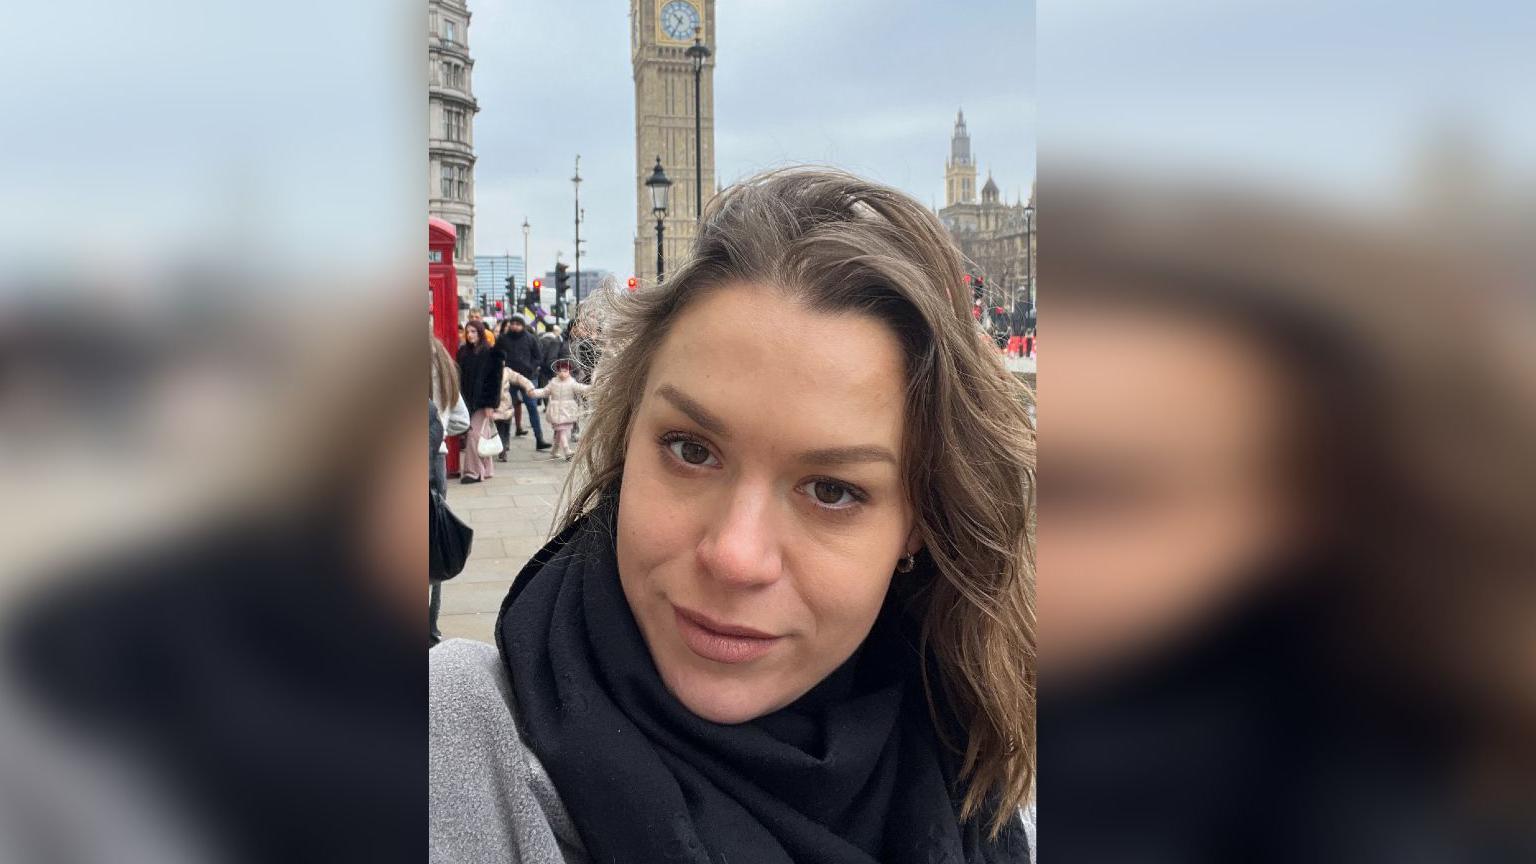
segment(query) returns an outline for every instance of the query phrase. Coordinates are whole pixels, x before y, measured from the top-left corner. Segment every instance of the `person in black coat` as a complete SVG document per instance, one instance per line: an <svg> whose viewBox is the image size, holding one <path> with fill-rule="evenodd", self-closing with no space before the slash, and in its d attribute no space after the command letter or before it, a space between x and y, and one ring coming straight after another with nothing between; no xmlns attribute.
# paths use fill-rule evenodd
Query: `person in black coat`
<svg viewBox="0 0 1536 864"><path fill-rule="evenodd" d="M541 357L536 337L526 329L525 320L519 315L513 315L506 332L498 337L495 348L501 355L506 366L531 380L537 380ZM536 450L547 450L550 446L544 439L535 400L521 391L513 391L517 437L526 434L521 421L522 408L526 407L529 419L536 441Z"/></svg>
<svg viewBox="0 0 1536 864"><path fill-rule="evenodd" d="M570 355L569 344L562 338L560 326L551 324L549 330L538 337L538 343L540 358L538 383L541 388L546 385L555 377L554 364L561 359L569 359Z"/></svg>
<svg viewBox="0 0 1536 864"><path fill-rule="evenodd" d="M466 343L460 347L457 359L461 374L460 383L461 393L471 416L471 427L463 452L461 471L461 483L475 483L494 475L493 460L479 456L477 441L486 436L488 427L494 435L492 413L499 405L502 374L504 362L502 353L491 350L486 337L486 327L482 321L471 321L466 326Z"/></svg>

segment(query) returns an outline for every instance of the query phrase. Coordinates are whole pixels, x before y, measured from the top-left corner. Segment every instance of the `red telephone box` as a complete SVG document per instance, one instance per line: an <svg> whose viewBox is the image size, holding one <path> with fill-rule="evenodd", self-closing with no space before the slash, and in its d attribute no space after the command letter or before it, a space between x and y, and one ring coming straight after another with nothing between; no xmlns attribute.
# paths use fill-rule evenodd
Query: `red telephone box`
<svg viewBox="0 0 1536 864"><path fill-rule="evenodd" d="M429 217L429 276L430 308L433 324L433 332L452 356L456 357L459 347L458 330L459 302L458 285L454 257L456 245L456 229L452 224L434 217ZM445 469L450 476L459 473L460 440L456 436L448 439L448 450Z"/></svg>

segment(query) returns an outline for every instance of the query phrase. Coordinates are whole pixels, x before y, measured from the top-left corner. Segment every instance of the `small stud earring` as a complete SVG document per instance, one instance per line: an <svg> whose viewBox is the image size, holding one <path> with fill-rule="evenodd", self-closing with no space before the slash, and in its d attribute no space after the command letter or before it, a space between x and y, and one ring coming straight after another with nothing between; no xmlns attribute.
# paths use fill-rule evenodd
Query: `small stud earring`
<svg viewBox="0 0 1536 864"><path fill-rule="evenodd" d="M896 566L897 573L908 573L912 572L915 566L915 556L910 553L900 558Z"/></svg>

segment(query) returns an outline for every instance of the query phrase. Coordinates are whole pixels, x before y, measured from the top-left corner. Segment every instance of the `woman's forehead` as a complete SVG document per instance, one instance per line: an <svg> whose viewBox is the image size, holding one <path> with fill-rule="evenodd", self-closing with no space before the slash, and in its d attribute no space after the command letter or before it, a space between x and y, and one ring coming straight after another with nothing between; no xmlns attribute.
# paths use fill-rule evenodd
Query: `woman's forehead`
<svg viewBox="0 0 1536 864"><path fill-rule="evenodd" d="M846 427L863 441L872 437L892 448L900 442L904 406L905 376L898 340L885 324L865 314L816 312L778 291L726 288L700 300L682 313L655 356L646 386L648 400L668 384L725 418L786 434L800 434L796 427Z"/></svg>

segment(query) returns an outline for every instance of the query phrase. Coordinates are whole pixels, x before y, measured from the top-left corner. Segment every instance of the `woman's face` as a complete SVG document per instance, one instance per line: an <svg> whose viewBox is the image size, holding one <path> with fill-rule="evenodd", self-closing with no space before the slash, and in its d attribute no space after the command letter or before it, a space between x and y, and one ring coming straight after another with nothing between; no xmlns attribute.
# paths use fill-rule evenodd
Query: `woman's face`
<svg viewBox="0 0 1536 864"><path fill-rule="evenodd" d="M468 327L465 331L466 341L470 344L476 344L479 340L479 336L478 329L474 327Z"/></svg>
<svg viewBox="0 0 1536 864"><path fill-rule="evenodd" d="M717 723L740 723L777 710L801 696L851 656L872 628L899 558L915 549L912 514L898 465L903 441L904 369L897 341L882 323L860 315L814 313L771 289L734 285L703 297L682 313L656 354L630 431L622 480L617 551L623 589L665 685L693 713Z"/></svg>

